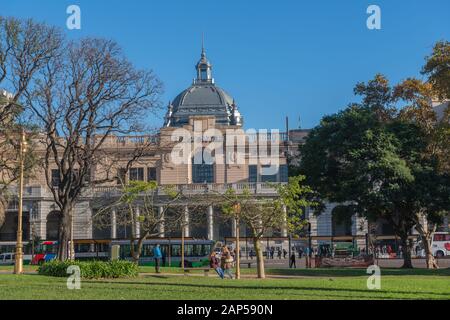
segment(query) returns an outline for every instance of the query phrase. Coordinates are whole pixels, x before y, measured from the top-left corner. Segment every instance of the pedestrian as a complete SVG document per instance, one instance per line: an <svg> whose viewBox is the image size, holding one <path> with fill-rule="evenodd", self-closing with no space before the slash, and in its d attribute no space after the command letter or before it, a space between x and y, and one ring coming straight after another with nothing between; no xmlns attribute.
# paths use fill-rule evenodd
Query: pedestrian
<svg viewBox="0 0 450 320"><path fill-rule="evenodd" d="M160 273L160 261L162 257L161 249L159 244L155 244L157 245L153 248L153 254L155 261L155 269L156 273Z"/></svg>
<svg viewBox="0 0 450 320"><path fill-rule="evenodd" d="M162 266L165 267L166 265L166 255L164 249L162 252Z"/></svg>
<svg viewBox="0 0 450 320"><path fill-rule="evenodd" d="M210 256L210 267L214 269L220 278L223 279L224 277L224 273L221 267L220 266L220 262L216 254L217 253L213 251Z"/></svg>
<svg viewBox="0 0 450 320"><path fill-rule="evenodd" d="M303 250L304 249L300 248L298 250L298 255L299 259L301 259L303 254Z"/></svg>
<svg viewBox="0 0 450 320"><path fill-rule="evenodd" d="M288 252L287 253L286 249L283 249L283 258L286 259L286 256Z"/></svg>
<svg viewBox="0 0 450 320"><path fill-rule="evenodd" d="M296 268L296 259L295 254L293 251L290 258L289 267L289 268L293 268L292 267Z"/></svg>
<svg viewBox="0 0 450 320"><path fill-rule="evenodd" d="M229 250L226 245L225 247L224 245L222 252L221 259L221 268L223 269L224 275L228 275L230 279L233 279L233 276L231 271L233 260L233 259Z"/></svg>
<svg viewBox="0 0 450 320"><path fill-rule="evenodd" d="M270 255L271 259L274 259L274 256L275 250L272 246L270 253Z"/></svg>
<svg viewBox="0 0 450 320"><path fill-rule="evenodd" d="M387 248L387 252L390 258L391 258L391 254L393 253L391 245L388 245Z"/></svg>
<svg viewBox="0 0 450 320"><path fill-rule="evenodd" d="M278 248L277 253L278 258L281 259L282 255L282 252L280 248Z"/></svg>

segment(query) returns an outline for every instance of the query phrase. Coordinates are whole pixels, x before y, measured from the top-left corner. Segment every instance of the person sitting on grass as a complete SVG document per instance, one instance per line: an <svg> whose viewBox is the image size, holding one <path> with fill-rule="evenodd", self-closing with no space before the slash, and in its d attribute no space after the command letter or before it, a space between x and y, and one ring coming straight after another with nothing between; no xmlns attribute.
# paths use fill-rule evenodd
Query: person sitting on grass
<svg viewBox="0 0 450 320"><path fill-rule="evenodd" d="M210 267L214 269L220 278L223 279L224 277L224 273L221 267L220 266L220 262L216 254L217 253L213 251L210 256Z"/></svg>

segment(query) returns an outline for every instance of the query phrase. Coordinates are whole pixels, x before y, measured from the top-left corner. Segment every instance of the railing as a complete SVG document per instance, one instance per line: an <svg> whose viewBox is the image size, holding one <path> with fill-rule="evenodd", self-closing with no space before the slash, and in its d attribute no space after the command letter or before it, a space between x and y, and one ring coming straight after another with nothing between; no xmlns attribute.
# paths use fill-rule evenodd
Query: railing
<svg viewBox="0 0 450 320"><path fill-rule="evenodd" d="M111 136L107 138L106 144L113 145L127 146L128 145L130 146L146 144L155 144L159 143L159 135L153 135L131 136Z"/></svg>
<svg viewBox="0 0 450 320"><path fill-rule="evenodd" d="M237 193L243 193L246 189L252 194L259 194L276 195L277 192L275 184L269 183L245 183L223 184L211 183L213 184L187 184L173 185L173 188L177 191L183 192L186 194L195 194L218 193L223 193L232 188ZM121 186L98 186L92 188L87 192L95 196L109 195L110 196L116 196L121 194ZM162 196L165 195L165 187L162 186L157 189L157 194Z"/></svg>
<svg viewBox="0 0 450 320"><path fill-rule="evenodd" d="M25 186L23 190L23 194L24 198L38 198L43 196L45 191L43 187L39 186ZM12 195L17 195L18 193L18 188L14 186L12 186L8 188L8 192Z"/></svg>

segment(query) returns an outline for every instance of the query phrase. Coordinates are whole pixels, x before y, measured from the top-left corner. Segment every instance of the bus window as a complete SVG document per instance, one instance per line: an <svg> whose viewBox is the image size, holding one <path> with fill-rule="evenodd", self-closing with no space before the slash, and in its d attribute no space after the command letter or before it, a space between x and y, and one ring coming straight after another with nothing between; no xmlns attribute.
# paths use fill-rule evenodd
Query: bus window
<svg viewBox="0 0 450 320"><path fill-rule="evenodd" d="M130 246L129 244L125 244L120 246L120 255L122 259L130 257L131 253Z"/></svg>
<svg viewBox="0 0 450 320"><path fill-rule="evenodd" d="M142 256L145 257L153 257L153 251L154 245L146 244L145 243L142 247Z"/></svg>
<svg viewBox="0 0 450 320"><path fill-rule="evenodd" d="M201 254L202 256L209 255L211 251L211 245L207 244L206 244L202 246L202 250L203 249Z"/></svg>
<svg viewBox="0 0 450 320"><path fill-rule="evenodd" d="M196 245L193 245L193 256L196 256L197 257L202 255L202 245L198 244L194 244Z"/></svg>
<svg viewBox="0 0 450 320"><path fill-rule="evenodd" d="M90 252L90 248L91 248L90 244L79 244L75 246L75 252L80 253L85 253Z"/></svg>
<svg viewBox="0 0 450 320"><path fill-rule="evenodd" d="M167 257L169 254L168 255L168 250L169 246L167 245L160 245L161 249L161 252L163 256Z"/></svg>
<svg viewBox="0 0 450 320"><path fill-rule="evenodd" d="M433 240L433 241L437 242L438 241L450 241L450 235L448 234L435 234Z"/></svg>
<svg viewBox="0 0 450 320"><path fill-rule="evenodd" d="M171 250L171 256L181 256L181 245L177 244L173 244L175 245L172 245Z"/></svg>

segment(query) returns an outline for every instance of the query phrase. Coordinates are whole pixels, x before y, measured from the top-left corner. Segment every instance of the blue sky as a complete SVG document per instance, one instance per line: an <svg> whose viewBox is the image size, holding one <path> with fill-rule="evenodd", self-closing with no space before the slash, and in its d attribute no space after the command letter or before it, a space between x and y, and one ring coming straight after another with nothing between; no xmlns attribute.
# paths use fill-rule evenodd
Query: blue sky
<svg viewBox="0 0 450 320"><path fill-rule="evenodd" d="M201 34L204 33L207 55L213 65L213 75L217 83L234 97L244 117L246 128L284 128L285 117L289 115L291 128L298 126L300 116L302 128L312 127L318 124L323 115L336 112L357 99L352 92L356 82L369 80L378 72L385 73L394 83L412 75L420 78L420 69L434 42L441 39L450 40L450 1L446 0L385 0L328 0L312 1L290 0L267 1L263 0L146 0L69 0L0 0L0 15L32 18L65 28L67 5L76 4L81 8L82 30L65 30L70 38L87 36L111 38L121 44L129 58L139 67L153 69L164 83L165 91L162 99L165 104L190 85L195 73L194 66L200 56ZM367 8L371 3L381 7L381 30L367 30ZM148 119L151 124L162 125L162 119Z"/></svg>

